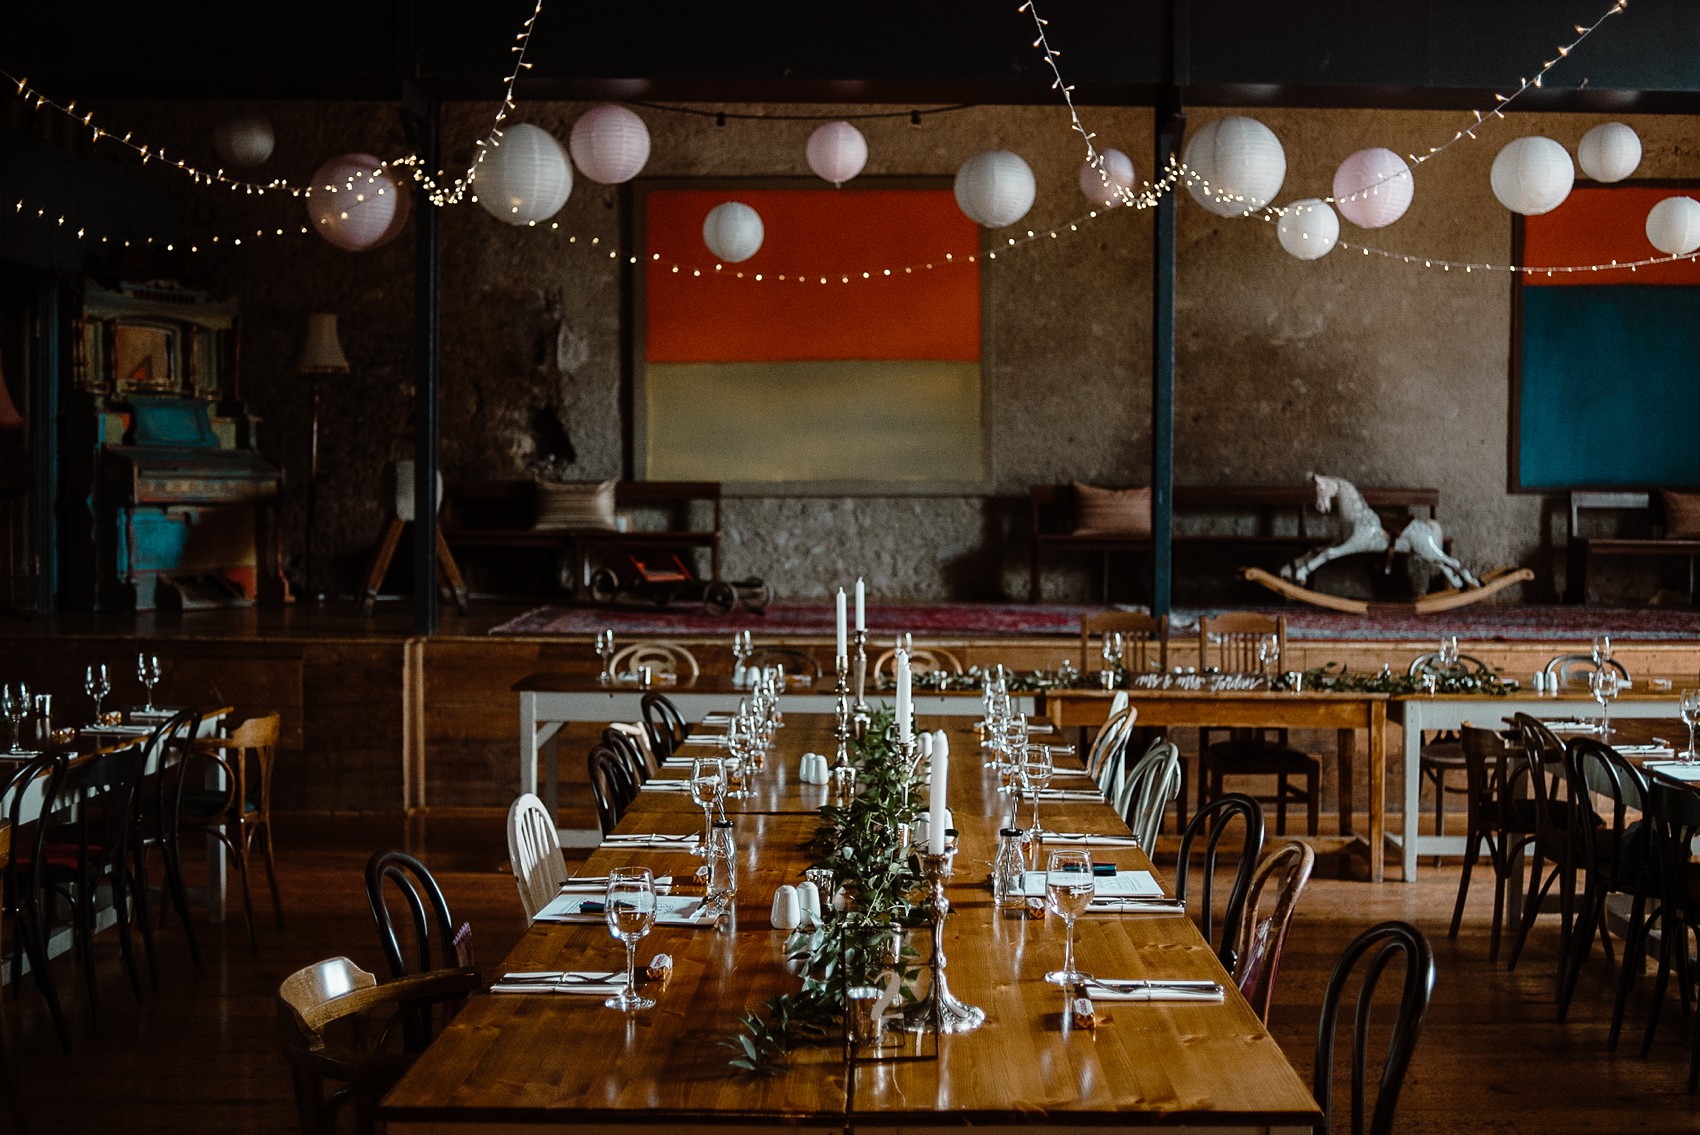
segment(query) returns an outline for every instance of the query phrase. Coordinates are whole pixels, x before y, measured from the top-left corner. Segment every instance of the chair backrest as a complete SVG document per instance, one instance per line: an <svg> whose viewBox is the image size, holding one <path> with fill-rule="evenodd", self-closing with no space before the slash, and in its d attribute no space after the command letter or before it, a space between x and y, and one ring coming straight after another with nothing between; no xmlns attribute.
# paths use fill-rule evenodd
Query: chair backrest
<svg viewBox="0 0 1700 1135"><path fill-rule="evenodd" d="M1217 956L1231 973L1237 960L1235 937L1240 925L1252 877L1261 859L1266 830L1261 804L1254 798L1241 793L1227 793L1215 799L1193 815L1181 838L1175 878L1175 897L1188 901L1188 908L1197 918L1205 941L1213 941L1214 915L1213 891L1219 846L1236 816L1243 820L1243 832L1235 878L1228 895L1223 918L1223 933ZM1197 838L1208 833L1201 868L1200 893L1195 904L1189 900L1189 874L1192 850Z"/></svg>
<svg viewBox="0 0 1700 1135"><path fill-rule="evenodd" d="M1491 670L1486 663L1474 656L1466 654L1459 654L1455 663L1450 667L1443 667L1440 662L1438 652L1428 652L1415 657L1408 668L1408 676L1415 677L1425 672L1444 673L1467 672L1471 671L1484 672Z"/></svg>
<svg viewBox="0 0 1700 1135"><path fill-rule="evenodd" d="M788 677L806 677L812 682L819 679L824 671L821 661L808 651L798 647L780 646L764 646L755 649L745 662L746 668L759 672L763 669L777 665L783 667Z"/></svg>
<svg viewBox="0 0 1700 1135"><path fill-rule="evenodd" d="M313 964L293 973L282 982L278 991L280 1013L293 1020L314 1049L322 1045L321 1034L324 1026L341 1015L330 1005L337 999L355 991L373 988L378 984L375 975L362 969L346 957L340 956Z"/></svg>
<svg viewBox="0 0 1700 1135"><path fill-rule="evenodd" d="M50 751L25 764L11 774L0 791L0 796L16 844L7 871L6 897L10 901L35 910L42 887L42 875L45 865L45 842L50 824L26 822L29 817L44 813L44 806L58 795L58 783L65 772L68 756L63 751ZM18 850L26 846L31 848L30 855L20 855Z"/></svg>
<svg viewBox="0 0 1700 1135"><path fill-rule="evenodd" d="M623 729L610 725L602 733L602 743L625 759L635 784L641 786L650 779L651 770L642 747L635 738Z"/></svg>
<svg viewBox="0 0 1700 1135"><path fill-rule="evenodd" d="M1234 934L1236 962L1233 974L1236 984L1263 1022L1267 1022L1285 939L1299 898L1314 866L1315 851L1305 843L1290 841L1273 849L1258 865L1252 877ZM1271 903L1265 914L1266 897Z"/></svg>
<svg viewBox="0 0 1700 1135"><path fill-rule="evenodd" d="M910 655L911 672L917 675L939 671L954 675L963 674L963 666L958 656L948 649L941 646L920 646L914 648ZM873 679L876 684L895 683L895 649L887 649L877 657L873 669Z"/></svg>
<svg viewBox="0 0 1700 1135"><path fill-rule="evenodd" d="M587 762L589 781L598 814L599 824L603 835L611 833L637 794L637 787L626 758L605 745L599 744L589 750Z"/></svg>
<svg viewBox="0 0 1700 1135"><path fill-rule="evenodd" d="M1437 973L1431 947L1421 931L1405 922L1389 921L1368 929L1345 948L1333 969L1326 988L1320 1017L1313 1077L1313 1093L1325 1116L1333 1119L1332 1092L1338 1011L1345 988L1358 964L1367 955L1370 959L1357 997L1351 1054L1351 1135L1387 1135L1391 1132L1399 1095L1419 1037ZM1385 971L1396 955L1405 956L1403 984L1378 1082L1372 1116L1366 1128L1365 1118L1370 1019L1376 990Z"/></svg>
<svg viewBox="0 0 1700 1135"><path fill-rule="evenodd" d="M138 799L148 752L143 744L134 744L121 749L67 762L41 814L45 817L52 813L74 814L79 872L104 872L120 865L130 846L130 833L138 808Z"/></svg>
<svg viewBox="0 0 1700 1135"><path fill-rule="evenodd" d="M1569 846L1568 808L1562 807L1569 798L1569 780L1564 744L1544 723L1528 714L1516 713L1513 718L1528 770L1527 785L1532 803L1536 834L1545 846L1548 857Z"/></svg>
<svg viewBox="0 0 1700 1135"><path fill-rule="evenodd" d="M1668 912L1690 922L1696 918L1697 897L1700 893L1692 851L1693 843L1700 838L1700 794L1688 786L1673 786L1655 779L1648 784L1646 821L1651 830L1649 853L1657 865L1655 879L1662 904Z"/></svg>
<svg viewBox="0 0 1700 1135"><path fill-rule="evenodd" d="M176 838L183 793L190 784L190 768L196 765L194 745L202 723L199 709L186 708L155 727L144 744L146 773L153 775L155 816L159 831L144 828L144 839ZM229 791L234 794L237 786L228 785Z"/></svg>
<svg viewBox="0 0 1700 1135"><path fill-rule="evenodd" d="M641 699L641 713L645 727L648 731L652 753L658 762L665 762L671 758L679 745L685 738L688 731L681 713L670 699L663 694L652 691L644 694Z"/></svg>
<svg viewBox="0 0 1700 1135"><path fill-rule="evenodd" d="M1497 731L1475 726L1466 721L1459 730L1460 747L1465 760L1467 805L1490 828L1506 828L1507 807L1516 796L1507 792L1508 783L1513 791L1526 781L1526 766L1519 759L1516 766L1523 771L1522 775L1513 769L1513 758L1521 758L1522 749Z"/></svg>
<svg viewBox="0 0 1700 1135"><path fill-rule="evenodd" d="M1277 671L1283 669L1286 656L1286 623L1284 615L1271 615L1259 612L1241 611L1201 616L1198 621L1200 670L1213 668L1228 673L1258 673L1264 666L1258 657L1258 643L1270 635L1276 636L1278 643L1277 658L1272 664Z"/></svg>
<svg viewBox="0 0 1700 1135"><path fill-rule="evenodd" d="M1593 737L1576 737L1566 747L1566 762L1572 798L1583 811L1583 820L1576 825L1587 870L1601 872L1612 887L1620 889L1631 881L1621 877L1625 867L1638 874L1644 863L1625 864L1623 857L1632 813L1643 813L1646 807L1647 781L1641 770L1608 745Z"/></svg>
<svg viewBox="0 0 1700 1135"><path fill-rule="evenodd" d="M524 793L513 802L508 813L507 833L510 862L527 920L534 920L538 912L557 896L568 875L554 819L536 794Z"/></svg>
<svg viewBox="0 0 1700 1135"><path fill-rule="evenodd" d="M1113 710L1111 715L1094 739L1087 756L1086 771L1107 791L1119 766L1120 754L1125 747L1137 721L1137 707L1125 705L1119 711ZM1118 691L1123 697L1125 703L1125 691Z"/></svg>
<svg viewBox="0 0 1700 1135"><path fill-rule="evenodd" d="M1089 611L1082 615L1080 634L1082 671L1095 669L1102 661L1101 641L1095 650L1091 639L1117 633L1123 634L1122 662L1124 669L1136 673L1143 673L1153 669L1166 671L1169 634L1168 618L1135 611Z"/></svg>
<svg viewBox="0 0 1700 1135"><path fill-rule="evenodd" d="M1543 671L1547 678L1549 687L1556 689L1586 689L1589 675L1600 668L1591 654L1563 654L1553 657L1546 665ZM1605 662L1626 682L1630 681L1630 675L1622 663L1614 658Z"/></svg>
<svg viewBox="0 0 1700 1135"><path fill-rule="evenodd" d="M1154 848L1167 807L1179 794L1181 778L1179 750L1173 743L1165 738L1158 740L1120 776L1112 791L1111 804L1126 822L1139 846L1148 852ZM1128 749L1123 746L1121 764L1128 765Z"/></svg>
<svg viewBox="0 0 1700 1135"><path fill-rule="evenodd" d="M700 675L700 668L692 652L681 644L667 640L653 640L629 645L617 651L610 662L610 671L615 674L638 674L640 667L649 666L654 674L672 674L681 682L688 681L694 683Z"/></svg>
<svg viewBox="0 0 1700 1135"><path fill-rule="evenodd" d="M393 978L413 973L472 964L469 925L456 926L441 890L430 870L416 858L400 850L376 852L368 861L365 871L366 896L377 927L379 940ZM406 956L391 913L387 891L392 886L403 901L412 926L412 957Z"/></svg>
<svg viewBox="0 0 1700 1135"><path fill-rule="evenodd" d="M239 798L250 801L255 805L259 815L269 817L272 774L281 730L281 717L277 712L260 717L247 719L231 730L227 744L238 751L231 765L238 778Z"/></svg>

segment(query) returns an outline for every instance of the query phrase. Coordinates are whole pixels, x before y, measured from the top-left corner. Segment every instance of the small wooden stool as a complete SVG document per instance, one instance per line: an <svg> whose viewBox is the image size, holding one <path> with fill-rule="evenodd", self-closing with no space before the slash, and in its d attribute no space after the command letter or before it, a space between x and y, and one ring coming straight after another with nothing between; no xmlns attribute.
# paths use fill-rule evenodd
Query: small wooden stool
<svg viewBox="0 0 1700 1135"><path fill-rule="evenodd" d="M404 528L415 519L414 496L414 466L410 460L393 463L394 485L394 507L377 547L364 583L361 610L363 615L370 615L373 611L379 589L393 557ZM459 612L464 615L468 609L468 596L465 582L440 528L436 532L438 581L453 598ZM439 475L437 489L437 506L441 505L442 483Z"/></svg>

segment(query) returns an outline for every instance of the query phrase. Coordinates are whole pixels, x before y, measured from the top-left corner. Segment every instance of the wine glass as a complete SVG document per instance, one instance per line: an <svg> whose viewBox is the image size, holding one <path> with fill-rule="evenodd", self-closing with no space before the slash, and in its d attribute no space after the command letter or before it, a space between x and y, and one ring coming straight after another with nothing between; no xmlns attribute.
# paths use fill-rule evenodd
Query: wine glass
<svg viewBox="0 0 1700 1135"><path fill-rule="evenodd" d="M154 699L154 689L162 677L162 669L158 656L144 652L137 655L137 675L139 680L146 688L147 698L144 710L151 713L155 710Z"/></svg>
<svg viewBox="0 0 1700 1135"><path fill-rule="evenodd" d="M11 743L9 753L22 753L21 738L21 724L29 709L31 703L30 690L27 683L21 681L15 684L8 683L0 687L0 708L11 723Z"/></svg>
<svg viewBox="0 0 1700 1135"><path fill-rule="evenodd" d="M1033 812L1030 834L1036 841L1044 832L1039 823L1040 792L1050 784L1054 770L1054 762L1051 747L1044 745L1033 745L1025 747L1022 761L1019 767L1023 793L1029 795L1032 801Z"/></svg>
<svg viewBox="0 0 1700 1135"><path fill-rule="evenodd" d="M1612 659L1613 649L1611 637L1607 632L1593 636L1591 655L1596 667L1602 669L1608 667Z"/></svg>
<svg viewBox="0 0 1700 1135"><path fill-rule="evenodd" d="M635 987L635 951L638 941L648 934L656 918L656 897L651 869L638 867L622 867L611 870L605 894L605 918L611 935L626 946L625 985L623 991L603 1002L607 1008L630 1012L654 1007L655 999L638 996Z"/></svg>
<svg viewBox="0 0 1700 1135"><path fill-rule="evenodd" d="M601 671L598 679L601 684L608 684L612 682L611 661L615 653L615 643L614 632L610 627L598 631L595 643L595 650L601 661Z"/></svg>
<svg viewBox="0 0 1700 1135"><path fill-rule="evenodd" d="M1689 740L1687 750L1679 755L1680 761L1689 762L1700 758L1700 752L1696 752L1696 727L1700 722L1700 689L1684 689L1680 694L1679 708L1681 716L1689 731Z"/></svg>
<svg viewBox="0 0 1700 1135"><path fill-rule="evenodd" d="M712 832L712 809L723 801L726 791L726 777L721 759L716 757L700 757L693 760L690 783L691 798L704 810L704 846L705 852Z"/></svg>
<svg viewBox="0 0 1700 1135"><path fill-rule="evenodd" d="M1256 656L1259 663L1262 676L1267 680L1271 678L1275 667L1280 657L1280 641L1278 636L1272 634L1260 637L1256 646Z"/></svg>
<svg viewBox="0 0 1700 1135"><path fill-rule="evenodd" d="M1449 671L1458 665L1460 655L1458 637L1452 634L1442 636L1436 655L1436 662L1442 670Z"/></svg>
<svg viewBox="0 0 1700 1135"><path fill-rule="evenodd" d="M1052 910L1063 919L1066 930L1064 962L1062 968L1044 975L1047 982L1070 987L1090 979L1091 975L1079 971L1075 966L1074 951L1074 927L1076 919L1088 908L1094 893L1094 878L1089 853L1082 849L1052 850L1047 864L1046 881L1047 900Z"/></svg>
<svg viewBox="0 0 1700 1135"><path fill-rule="evenodd" d="M1616 670L1609 666L1605 666L1590 673L1588 681L1590 691L1594 699L1601 706L1601 723L1596 732L1603 738L1613 734L1609 724L1609 704L1618 695L1620 688L1619 676Z"/></svg>
<svg viewBox="0 0 1700 1135"><path fill-rule="evenodd" d="M103 699L112 691L107 665L103 664L95 664L86 667L84 687L85 692L94 702L94 723L101 724Z"/></svg>

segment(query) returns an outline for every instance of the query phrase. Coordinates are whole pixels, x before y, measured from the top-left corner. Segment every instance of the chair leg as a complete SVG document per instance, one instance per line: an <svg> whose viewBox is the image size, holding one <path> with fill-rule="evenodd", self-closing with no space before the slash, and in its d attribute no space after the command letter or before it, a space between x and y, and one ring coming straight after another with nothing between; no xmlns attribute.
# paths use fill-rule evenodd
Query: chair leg
<svg viewBox="0 0 1700 1135"><path fill-rule="evenodd" d="M1669 971L1674 947L1681 952L1687 952L1687 929L1682 927L1680 921L1665 913L1661 919L1661 945L1653 992L1640 1053L1643 1058L1649 1053L1668 986Z"/></svg>
<svg viewBox="0 0 1700 1135"><path fill-rule="evenodd" d="M135 901L135 914L133 920L140 931L148 963L151 989L158 991L159 986L148 893L147 859L145 847L136 844L132 851L132 872L130 878L130 887Z"/></svg>
<svg viewBox="0 0 1700 1135"><path fill-rule="evenodd" d="M45 939L39 918L23 911L21 906L14 921L16 936L28 958L35 984L47 1002L63 1051L68 1054L73 1050L67 1021L49 969ZM14 987L21 979L22 959L14 956Z"/></svg>
<svg viewBox="0 0 1700 1135"><path fill-rule="evenodd" d="M244 850L244 842L238 833L237 838L227 841L221 840L226 846L240 882L244 909L245 921L252 952L258 953L258 944L253 915L253 907L246 854Z"/></svg>
<svg viewBox="0 0 1700 1135"><path fill-rule="evenodd" d="M1318 836L1320 820L1320 771L1317 766L1313 766L1307 774L1308 808L1308 835ZM1350 826L1349 823L1342 826Z"/></svg>
<svg viewBox="0 0 1700 1135"><path fill-rule="evenodd" d="M1574 929L1568 960L1561 963L1557 1012L1557 1019L1561 1024L1565 1021L1581 971L1591 955L1596 925L1603 924L1605 893L1604 884L1594 884L1591 873L1589 886L1583 897L1582 912Z"/></svg>
<svg viewBox="0 0 1700 1135"><path fill-rule="evenodd" d="M1529 889L1524 902L1524 908L1508 961L1508 972L1515 970L1528 935L1539 913L1540 903L1551 886L1556 870L1543 882L1541 877L1544 869L1544 859L1537 847L1532 860Z"/></svg>
<svg viewBox="0 0 1700 1135"><path fill-rule="evenodd" d="M260 846L261 855L271 893L277 927L280 932L284 929L284 918L280 892L276 878L271 831L268 820L263 827L264 838Z"/></svg>
<svg viewBox="0 0 1700 1135"><path fill-rule="evenodd" d="M143 991L131 937L129 901L121 864L115 864L111 880L116 928L119 940L121 956L131 981L133 992L138 1003L143 1002Z"/></svg>
<svg viewBox="0 0 1700 1135"><path fill-rule="evenodd" d="M1287 778L1285 774L1279 774L1277 778L1276 804L1277 812L1277 822L1276 835L1286 835L1286 830L1288 800L1287 795Z"/></svg>
<svg viewBox="0 0 1700 1135"><path fill-rule="evenodd" d="M177 911L182 922L192 959L197 967L202 963L189 909L186 886L183 879L179 851L170 840L161 840L161 847L165 868L166 888L169 892L172 905ZM162 908L162 920L165 915Z"/></svg>
<svg viewBox="0 0 1700 1135"><path fill-rule="evenodd" d="M1467 838L1467 845L1453 914L1448 933L1449 939L1456 939L1459 932L1471 879L1473 867L1479 857L1480 851L1480 832L1472 832Z"/></svg>
<svg viewBox="0 0 1700 1135"><path fill-rule="evenodd" d="M1628 997L1644 966L1644 956L1648 933L1647 920L1645 916L1645 896L1638 892L1634 898L1628 931L1625 940L1617 990L1615 995L1612 1019L1608 1040L1608 1051L1616 1051Z"/></svg>

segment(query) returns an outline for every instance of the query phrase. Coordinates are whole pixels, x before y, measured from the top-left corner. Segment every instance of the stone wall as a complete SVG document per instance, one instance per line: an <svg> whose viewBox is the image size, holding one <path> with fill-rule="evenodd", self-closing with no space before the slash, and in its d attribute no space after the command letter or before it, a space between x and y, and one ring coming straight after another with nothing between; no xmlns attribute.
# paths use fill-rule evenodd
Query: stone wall
<svg viewBox="0 0 1700 1135"><path fill-rule="evenodd" d="M1561 572L1552 501L1506 492L1513 286L1506 272L1444 272L1340 249L1318 262L1298 262L1279 249L1271 223L1216 217L1186 200L1179 209L1176 478L1182 483L1295 482L1316 469L1365 484L1438 486L1442 520L1471 565L1531 565L1541 577L1522 598L1550 596ZM882 599L1011 598L1025 595L1027 485L1048 480L1143 482L1148 475L1152 213L1123 209L1067 233L1085 206L1075 184L1082 151L1062 109L985 107L867 124L870 175L949 175L971 154L997 146L1021 152L1038 175L1037 203L1020 226L1066 230L984 262L983 376L993 491L986 497L743 497L726 502L725 574L765 576L778 597L807 600L859 572ZM620 247L626 194L579 178L555 230L510 228L470 205L442 215L442 459L448 477L520 477L542 465L571 480L618 476L627 467L625 405L631 346ZM340 588L352 588L383 518L381 467L407 447L413 380L413 243L409 233L384 249L349 255L311 237L281 238L211 257L179 274L242 305L244 393L264 419L264 448L292 473L286 532L300 533L307 422L304 379L290 372L306 312L338 311L353 374L325 382L318 539ZM1512 258L1512 221L1488 189L1488 168L1501 143L1520 133L1546 133L1571 147L1599 116L1517 116L1419 167L1415 203L1403 221L1371 235L1343 224L1345 238L1400 252L1503 264ZM644 110L654 143L646 176L728 178L807 175L803 147L813 122L714 120ZM1465 117L1451 112L1253 111L1282 138L1290 167L1280 201L1326 193L1337 162L1366 145L1420 152L1452 135ZM280 143L266 174L303 179L324 157L350 149L397 155L408 148L394 108L341 104L266 104ZM1640 116L1644 178L1692 175L1690 119ZM1146 109L1086 109L1100 142L1126 150L1149 177L1152 115ZM204 152L207 129L228 106L135 106L137 122ZM180 182L203 223L300 216L299 203L216 198ZM460 103L446 112L443 151L449 164L465 161L494 108ZM583 104L522 104L521 116L564 138ZM1086 570L1055 572L1050 598L1083 598L1094 586ZM1228 111L1195 110L1191 129ZM765 107L765 114L828 108ZM1659 580L1631 581L1645 595Z"/></svg>

